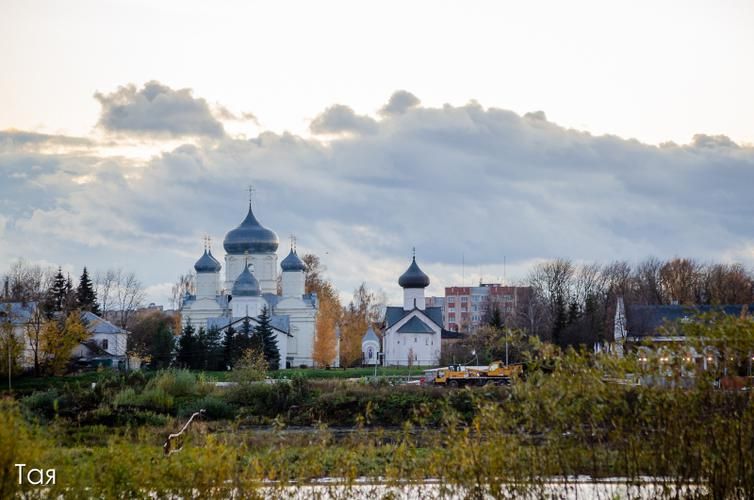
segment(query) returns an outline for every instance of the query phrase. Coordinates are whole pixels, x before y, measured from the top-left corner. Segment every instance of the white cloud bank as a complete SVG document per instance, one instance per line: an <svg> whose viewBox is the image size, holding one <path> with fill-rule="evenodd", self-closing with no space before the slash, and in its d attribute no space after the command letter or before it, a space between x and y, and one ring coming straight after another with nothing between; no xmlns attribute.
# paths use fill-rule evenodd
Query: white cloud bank
<svg viewBox="0 0 754 500"><path fill-rule="evenodd" d="M140 90L132 85L98 97L103 106L100 124L109 130L142 134L199 135L206 140L165 151L141 166L123 158L77 153L44 154L29 149L21 139L0 135L0 218L5 226L0 254L3 261L19 257L98 267L121 266L132 269L154 290L189 269L200 253L202 234L212 234L217 255L223 234L238 224L245 213L247 184L256 184L256 211L260 220L286 241L288 233L296 233L301 250L319 253L341 290L350 290L363 280L395 297L397 275L404 269L414 245L424 269L433 277L433 292L458 279L462 254L467 264L466 277L482 272L486 277L501 276L503 257L520 275L525 264L542 258L561 257L588 260L634 259L680 255L716 260L736 259L754 265L754 206L750 203L754 176L754 149L719 135L696 135L688 145L667 144L657 147L613 136L595 136L551 123L541 111L521 115L472 102L464 106L424 107L415 95L397 91L375 117L359 115L346 105L333 105L312 121L313 138L265 132L249 140L229 139L203 99L193 97L190 89L174 90L153 81ZM29 136L35 145L59 137ZM328 135L328 142L321 142L316 134Z"/></svg>

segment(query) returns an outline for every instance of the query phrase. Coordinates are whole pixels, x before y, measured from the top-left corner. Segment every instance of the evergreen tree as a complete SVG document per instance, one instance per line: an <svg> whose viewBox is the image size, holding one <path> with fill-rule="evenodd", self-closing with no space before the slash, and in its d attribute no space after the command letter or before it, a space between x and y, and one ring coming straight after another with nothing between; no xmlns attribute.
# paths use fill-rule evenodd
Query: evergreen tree
<svg viewBox="0 0 754 500"><path fill-rule="evenodd" d="M205 337L203 368L207 370L217 370L224 369L223 362L223 343L221 338L221 334L218 328L213 326L207 330Z"/></svg>
<svg viewBox="0 0 754 500"><path fill-rule="evenodd" d="M178 350L176 360L178 365L185 368L192 368L196 358L198 341L195 333L195 329L189 320L184 327L180 338L178 342Z"/></svg>
<svg viewBox="0 0 754 500"><path fill-rule="evenodd" d="M49 316L56 312L62 312L66 303L66 281L61 268L59 267L58 271L53 279L53 283L46 293L45 308Z"/></svg>
<svg viewBox="0 0 754 500"><path fill-rule="evenodd" d="M90 278L86 267L84 267L76 292L77 306L84 311L90 311L95 314L100 315L100 310L93 284Z"/></svg>
<svg viewBox="0 0 754 500"><path fill-rule="evenodd" d="M567 325L568 318L566 308L566 303L562 293L558 293L555 298L555 307L554 314L553 331L552 335L553 343L559 346L562 346L562 334Z"/></svg>
<svg viewBox="0 0 754 500"><path fill-rule="evenodd" d="M223 351L223 363L224 367L233 367L237 358L236 359L237 345L237 337L235 329L231 326L228 326L225 330L222 347Z"/></svg>
<svg viewBox="0 0 754 500"><path fill-rule="evenodd" d="M161 323L158 328L155 334L151 348L151 359L150 366L157 369L166 368L170 365L172 358L175 342L174 336L170 327L165 323Z"/></svg>
<svg viewBox="0 0 754 500"><path fill-rule="evenodd" d="M500 311L499 305L495 302L488 322L489 326L499 329L504 326L502 315Z"/></svg>
<svg viewBox="0 0 754 500"><path fill-rule="evenodd" d="M254 329L254 336L261 340L265 360L271 370L275 370L279 368L280 364L280 355L272 326L271 326L269 313L267 307L264 307L257 320L258 324Z"/></svg>

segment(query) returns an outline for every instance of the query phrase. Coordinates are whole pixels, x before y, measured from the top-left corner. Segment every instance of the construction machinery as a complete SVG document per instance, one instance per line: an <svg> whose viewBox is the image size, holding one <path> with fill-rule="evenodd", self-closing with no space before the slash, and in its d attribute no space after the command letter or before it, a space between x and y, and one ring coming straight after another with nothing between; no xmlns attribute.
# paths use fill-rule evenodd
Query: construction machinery
<svg viewBox="0 0 754 500"><path fill-rule="evenodd" d="M434 369L425 371L426 379L426 383L431 383L437 385L450 387L473 386L481 386L490 384L503 385L510 384L512 380L522 374L523 370L523 364L516 364L506 365L501 361L494 361L488 366L473 366L451 365L447 367Z"/></svg>

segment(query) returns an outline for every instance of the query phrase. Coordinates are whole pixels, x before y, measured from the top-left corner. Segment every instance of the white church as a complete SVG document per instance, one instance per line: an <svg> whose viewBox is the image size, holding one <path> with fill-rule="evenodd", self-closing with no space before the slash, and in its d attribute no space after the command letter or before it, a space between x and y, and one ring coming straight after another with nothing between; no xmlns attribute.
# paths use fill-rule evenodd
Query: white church
<svg viewBox="0 0 754 500"><path fill-rule="evenodd" d="M195 328L216 328L222 332L230 326L237 330L242 322L248 318L252 325L257 324L257 319L264 307L268 309L280 353L281 367L313 366L312 356L314 341L315 324L318 307L317 294L305 294L305 263L298 257L294 243L288 255L280 263L281 290L278 292L278 237L276 233L260 224L253 213L250 201L247 215L240 225L226 234L223 243L225 253L225 273L221 276L222 266L206 243L203 254L195 264L196 278L195 295L185 295L181 311L184 325L190 321Z"/></svg>
<svg viewBox="0 0 754 500"><path fill-rule="evenodd" d="M443 329L443 317L441 307L426 307L425 289L430 283L429 277L419 268L414 254L411 264L397 282L403 289L403 306L387 306L384 323L382 341L384 350L382 362L383 366L438 366L441 354ZM369 355L379 348L379 340L371 327L362 339L362 350L366 365L380 361Z"/></svg>

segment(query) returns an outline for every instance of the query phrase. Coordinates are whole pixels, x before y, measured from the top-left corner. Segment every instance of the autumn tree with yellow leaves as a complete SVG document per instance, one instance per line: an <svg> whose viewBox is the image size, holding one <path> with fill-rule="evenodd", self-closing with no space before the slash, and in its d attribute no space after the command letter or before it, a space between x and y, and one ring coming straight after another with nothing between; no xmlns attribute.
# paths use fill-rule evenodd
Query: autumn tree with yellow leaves
<svg viewBox="0 0 754 500"><path fill-rule="evenodd" d="M324 268L316 255L308 254L301 257L306 266L305 277L305 293L316 293L319 301L319 308L316 321L314 343L312 356L316 365L323 367L332 365L336 357L337 349L336 329L342 313L342 308L338 298L337 290L331 282L323 277Z"/></svg>
<svg viewBox="0 0 754 500"><path fill-rule="evenodd" d="M64 374L74 348L89 337L89 332L81 319L79 311L71 311L63 321L52 320L45 323L41 335L41 351L46 369L53 375Z"/></svg>

